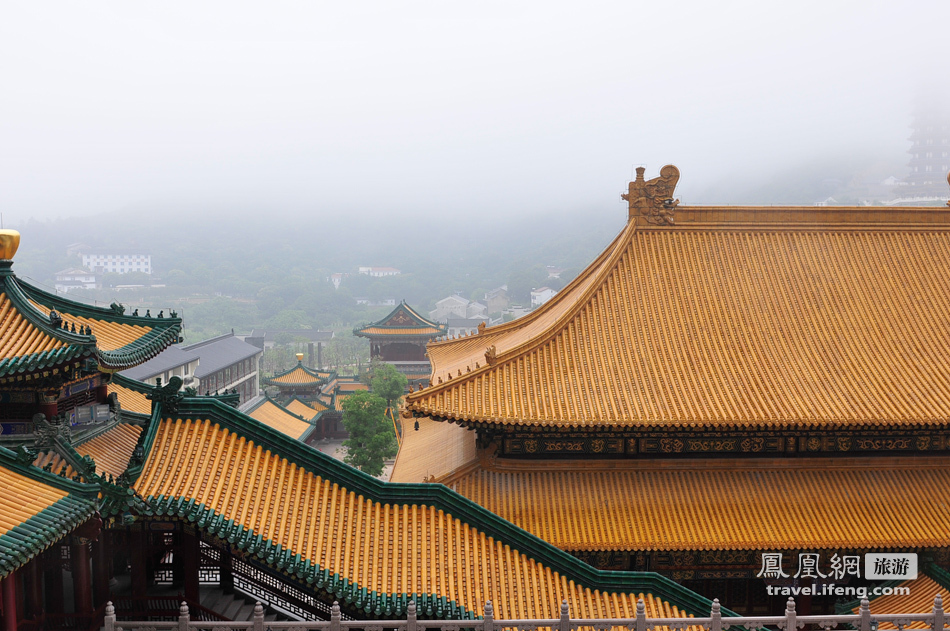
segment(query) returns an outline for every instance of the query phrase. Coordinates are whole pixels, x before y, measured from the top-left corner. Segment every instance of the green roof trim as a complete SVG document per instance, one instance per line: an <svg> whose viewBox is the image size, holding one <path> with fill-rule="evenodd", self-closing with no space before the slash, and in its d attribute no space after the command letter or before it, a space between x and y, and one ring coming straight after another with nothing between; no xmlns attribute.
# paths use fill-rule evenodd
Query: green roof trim
<svg viewBox="0 0 950 631"><path fill-rule="evenodd" d="M407 337L422 337L430 340L432 337L445 334L447 330L447 325L428 320L413 309L403 300L395 309L386 316L377 322L368 324L358 328L354 328L353 333L356 336L360 336L369 338L374 336L363 332L370 328L379 328L397 332L401 329L409 328L430 327L436 329L437 332L431 335L407 334ZM396 325L386 324L388 322L399 314L401 314L412 322L412 324L400 324Z"/></svg>
<svg viewBox="0 0 950 631"><path fill-rule="evenodd" d="M631 593L648 592L694 615L708 615L713 602L657 573L598 570L440 484L412 484L383 482L258 422L235 410L213 400L185 397L180 403L176 418L208 419L310 472L375 502L399 505L427 505L443 511L506 544L579 585L604 592ZM293 551L284 549L246 530L243 526L183 499L156 497L148 501L154 510L171 515L178 515L198 523L199 527L215 535L219 530L232 545L240 543L249 551L279 570L289 567L290 559L298 559ZM153 415L144 444L146 455L150 452L159 424ZM293 572L301 571L307 576L318 569L307 569L295 561ZM724 609L724 615L737 615ZM405 609L394 609L401 616Z"/></svg>
<svg viewBox="0 0 950 631"><path fill-rule="evenodd" d="M94 356L104 370L112 371L133 367L150 359L172 344L177 343L180 335L182 322L180 318L150 318L123 315L114 310L96 307L65 299L20 281L12 271L12 261L0 261L0 291L6 294L17 311L32 325L47 335L67 345L60 349L3 360L0 364L0 376L33 371L49 368L82 356ZM72 332L52 325L48 316L33 305L30 300L63 313L122 324L151 327L148 333L124 347L109 351L99 349L96 344L95 330L90 334Z"/></svg>
<svg viewBox="0 0 950 631"><path fill-rule="evenodd" d="M96 514L99 485L85 484L67 479L19 461L15 452L0 447L0 466L21 475L68 493L65 497L37 513L0 536L0 579L20 567Z"/></svg>

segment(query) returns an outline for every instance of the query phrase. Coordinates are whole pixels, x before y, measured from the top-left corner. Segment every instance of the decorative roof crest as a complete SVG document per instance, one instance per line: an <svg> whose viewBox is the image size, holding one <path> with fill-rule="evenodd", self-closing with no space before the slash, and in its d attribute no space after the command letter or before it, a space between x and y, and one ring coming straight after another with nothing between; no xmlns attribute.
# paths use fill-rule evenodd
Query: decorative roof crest
<svg viewBox="0 0 950 631"><path fill-rule="evenodd" d="M644 175L645 167L637 167L637 173L636 180L629 183L628 192L621 195L622 200L628 201L629 221L642 216L648 223L659 225L674 225L673 211L680 201L673 198L673 193L680 175L679 169L672 165L666 165L660 169L660 176L645 182Z"/></svg>

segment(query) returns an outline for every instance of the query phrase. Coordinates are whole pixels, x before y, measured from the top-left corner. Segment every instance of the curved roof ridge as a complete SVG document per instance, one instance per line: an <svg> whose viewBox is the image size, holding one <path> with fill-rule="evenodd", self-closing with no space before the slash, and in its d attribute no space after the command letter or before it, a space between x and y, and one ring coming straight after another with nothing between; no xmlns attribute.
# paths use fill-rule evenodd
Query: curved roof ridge
<svg viewBox="0 0 950 631"><path fill-rule="evenodd" d="M357 336L368 337L385 334L399 334L399 330L405 330L407 335L427 338L445 333L447 328L445 324L431 321L420 314L404 301L401 301L389 314L377 321L354 329L353 334Z"/></svg>
<svg viewBox="0 0 950 631"><path fill-rule="evenodd" d="M334 371L318 371L310 368L303 364L302 359L299 359L295 365L288 369L263 380L267 385L299 385L320 384L328 382L336 372ZM307 375L313 378L313 381L305 382L285 382L277 381L292 374L298 369Z"/></svg>
<svg viewBox="0 0 950 631"><path fill-rule="evenodd" d="M144 362L158 354L170 345L178 342L181 329L181 318L151 318L122 315L111 309L103 309L61 298L18 280L8 265L1 275L3 291L19 314L42 333L76 349L70 357L83 353L95 356L104 372L126 369ZM80 324L80 331L74 332L51 323L50 314L54 309L60 313L62 323Z"/></svg>
<svg viewBox="0 0 950 631"><path fill-rule="evenodd" d="M591 264L564 288L539 308L520 318L494 327L490 327L475 335L432 343L427 346L432 367L432 385L424 390L427 394L435 393L429 389L456 383L457 373L464 370L463 377L472 377L521 354L525 348L544 343L545 339L554 335L571 321L603 283L627 248L627 243L637 229L636 222L630 221ZM490 360L484 353L494 346L494 357ZM407 403L414 398L411 394L406 397ZM459 349L453 357L452 349ZM443 379L443 383L437 383L436 379Z"/></svg>

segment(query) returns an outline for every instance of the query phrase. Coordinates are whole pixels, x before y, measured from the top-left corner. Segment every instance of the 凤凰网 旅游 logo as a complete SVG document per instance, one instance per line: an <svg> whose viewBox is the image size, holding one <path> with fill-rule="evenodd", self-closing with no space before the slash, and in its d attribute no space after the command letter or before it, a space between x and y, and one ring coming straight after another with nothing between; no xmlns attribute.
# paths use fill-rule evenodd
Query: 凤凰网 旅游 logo
<svg viewBox="0 0 950 631"><path fill-rule="evenodd" d="M786 565L781 552L762 552L761 557L761 565L757 577L765 579L801 579L805 578L842 580L849 577L860 578L862 569L861 556L835 553L822 555L818 552L805 552L797 554L797 559ZM865 553L863 562L864 578L868 580L912 580L917 578L918 570L918 559L916 553Z"/></svg>

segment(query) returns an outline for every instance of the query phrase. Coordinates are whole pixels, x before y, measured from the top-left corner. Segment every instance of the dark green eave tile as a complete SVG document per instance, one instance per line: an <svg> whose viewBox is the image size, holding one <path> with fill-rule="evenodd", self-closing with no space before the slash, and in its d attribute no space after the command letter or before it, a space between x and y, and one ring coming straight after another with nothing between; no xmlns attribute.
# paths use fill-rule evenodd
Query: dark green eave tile
<svg viewBox="0 0 950 631"><path fill-rule="evenodd" d="M0 536L0 578L28 562L32 558L76 528L96 513L96 500L68 495Z"/></svg>

